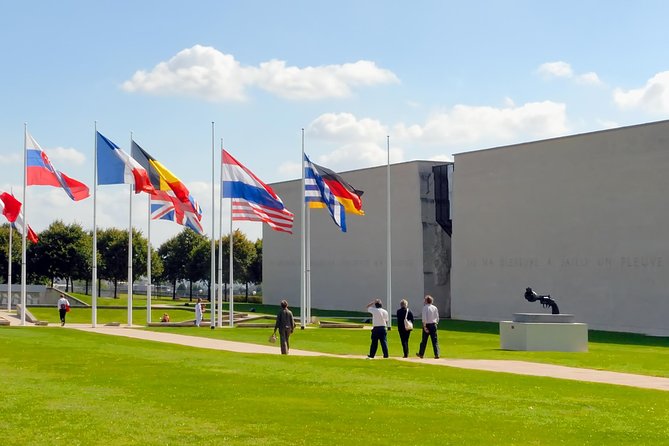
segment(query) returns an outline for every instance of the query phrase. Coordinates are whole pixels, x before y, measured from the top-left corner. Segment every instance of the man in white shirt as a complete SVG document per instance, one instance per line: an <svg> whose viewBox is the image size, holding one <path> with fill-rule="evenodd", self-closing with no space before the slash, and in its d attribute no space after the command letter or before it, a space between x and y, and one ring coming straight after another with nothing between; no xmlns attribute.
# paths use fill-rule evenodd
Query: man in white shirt
<svg viewBox="0 0 669 446"><path fill-rule="evenodd" d="M423 358L427 344L428 336L431 340L435 359L439 359L440 355L437 333L437 327L439 320L439 313L437 307L433 305L433 299L431 295L426 295L424 301L424 306L422 310L422 326L423 324L422 338L417 356Z"/></svg>
<svg viewBox="0 0 669 446"><path fill-rule="evenodd" d="M62 293L61 295L60 293L60 297L57 303L57 307L59 311L60 320L61 322L61 326L65 326L65 318L67 311L68 307L70 306L69 302Z"/></svg>
<svg viewBox="0 0 669 446"><path fill-rule="evenodd" d="M367 357L369 360L374 358L380 341L384 359L389 357L388 353L387 336L386 328L388 324L389 318L388 312L382 308L382 303L380 299L375 299L367 304L366 309L368 312L372 314L372 322L373 326L371 336L371 343L369 355Z"/></svg>

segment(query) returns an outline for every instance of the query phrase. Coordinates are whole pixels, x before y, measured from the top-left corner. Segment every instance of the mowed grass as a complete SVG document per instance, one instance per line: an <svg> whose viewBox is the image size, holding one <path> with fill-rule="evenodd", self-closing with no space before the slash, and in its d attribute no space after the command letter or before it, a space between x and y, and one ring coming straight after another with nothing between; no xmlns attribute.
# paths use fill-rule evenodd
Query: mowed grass
<svg viewBox="0 0 669 446"><path fill-rule="evenodd" d="M0 426L3 444L30 445L380 445L399 441L408 444L468 445L495 444L514 445L664 445L669 437L669 399L666 392L534 377L472 371L396 361L239 354L114 337L58 328L0 328L0 374L5 384L0 395Z"/></svg>
<svg viewBox="0 0 669 446"><path fill-rule="evenodd" d="M500 350L498 327L495 323L442 320L440 324L439 336L442 358L519 360L665 377L669 377L669 337L652 337L636 334L589 331L589 352L581 353L512 351ZM351 329L321 329L311 327L305 330L297 329L291 340L292 348L346 355L365 355L369 352L370 331ZM217 330L208 330L206 321L205 328L187 327L160 327L151 329L162 331L260 344L265 344L272 329L241 328ZM173 322L195 319L192 307L181 306L166 310L152 309L152 320L157 322L164 311L168 312ZM127 310L98 307L98 323L119 322L123 324L127 323ZM68 323L91 323L91 308L73 308L67 317ZM58 314L55 308L30 308L31 312L40 319L58 324ZM397 330L393 329L388 333L390 356L402 356ZM421 337L419 321L410 339L411 356L417 352ZM146 320L146 310L135 308L133 312L133 323L143 325ZM268 314L274 310L274 306L258 307ZM428 341L426 358L432 355L431 345ZM258 322L271 322L269 319ZM227 317L223 324L227 326ZM207 311L205 318L210 317Z"/></svg>
<svg viewBox="0 0 669 446"><path fill-rule="evenodd" d="M508 351L500 349L499 335L495 324L446 320L440 322L439 339L442 358L518 360L562 365L656 376L669 377L669 338L657 338L639 335L594 331L590 333L589 353ZM347 355L367 355L370 343L371 330L316 328L302 330L298 328L291 338L291 348ZM266 344L272 329L239 328L210 330L206 328L184 327L175 328L160 327L149 330L161 331L260 344ZM390 357L397 357L403 355L397 330L393 329L388 334ZM416 353L422 336L419 328L412 333L410 340L410 355ZM432 355L431 343L428 339L426 358Z"/></svg>

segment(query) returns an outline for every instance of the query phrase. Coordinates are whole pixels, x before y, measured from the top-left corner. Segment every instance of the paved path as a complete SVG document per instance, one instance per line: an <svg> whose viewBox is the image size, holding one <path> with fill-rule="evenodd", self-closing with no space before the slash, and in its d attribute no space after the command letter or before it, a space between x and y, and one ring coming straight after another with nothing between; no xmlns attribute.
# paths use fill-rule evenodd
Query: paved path
<svg viewBox="0 0 669 446"><path fill-rule="evenodd" d="M657 377L599 370L569 367L542 363L508 360L432 359L404 358L392 358L393 360L413 362L424 364L445 366L466 369L508 373L532 376L539 376L596 383L610 384L665 391L669 391L669 378ZM242 353L271 354L280 355L280 349L278 345L262 345L214 339L153 331L139 330L122 326L118 327L99 326L93 329L90 325L80 324L67 324L66 327L88 332L127 337L131 338L177 344L193 347L228 351ZM320 356L363 359L364 355L338 355L294 349L289 352L294 356ZM20 321L15 317L0 310L0 317L10 320L11 325L19 325Z"/></svg>

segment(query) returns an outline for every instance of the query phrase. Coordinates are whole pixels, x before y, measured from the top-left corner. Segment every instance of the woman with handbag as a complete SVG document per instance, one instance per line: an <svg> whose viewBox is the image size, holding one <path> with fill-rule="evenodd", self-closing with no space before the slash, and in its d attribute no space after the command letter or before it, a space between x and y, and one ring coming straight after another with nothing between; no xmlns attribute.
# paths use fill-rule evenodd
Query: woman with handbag
<svg viewBox="0 0 669 446"><path fill-rule="evenodd" d="M397 326L403 351L403 358L408 358L409 352L409 339L413 325L414 317L411 311L408 307L408 303L406 299L400 300L400 308L398 309L396 314L397 318Z"/></svg>
<svg viewBox="0 0 669 446"><path fill-rule="evenodd" d="M289 338L296 326L292 312L288 308L288 302L285 300L281 300L281 309L277 315L273 336L270 337L270 342L276 342L276 333L278 330L279 334L281 347L281 354L287 355L289 352Z"/></svg>

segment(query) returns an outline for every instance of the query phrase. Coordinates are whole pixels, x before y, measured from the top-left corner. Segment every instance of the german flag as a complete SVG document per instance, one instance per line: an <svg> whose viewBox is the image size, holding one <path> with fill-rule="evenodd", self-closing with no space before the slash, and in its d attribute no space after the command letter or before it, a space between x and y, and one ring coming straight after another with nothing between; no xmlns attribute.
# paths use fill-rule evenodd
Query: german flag
<svg viewBox="0 0 669 446"><path fill-rule="evenodd" d="M364 215L361 197L364 192L355 188L348 183L338 174L331 170L316 164L312 163L330 189L332 193L345 209L346 213L352 213L358 215ZM309 202L310 208L324 208L327 206L322 202Z"/></svg>

